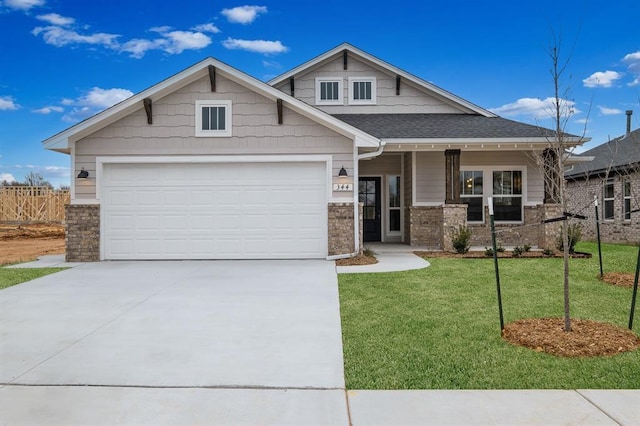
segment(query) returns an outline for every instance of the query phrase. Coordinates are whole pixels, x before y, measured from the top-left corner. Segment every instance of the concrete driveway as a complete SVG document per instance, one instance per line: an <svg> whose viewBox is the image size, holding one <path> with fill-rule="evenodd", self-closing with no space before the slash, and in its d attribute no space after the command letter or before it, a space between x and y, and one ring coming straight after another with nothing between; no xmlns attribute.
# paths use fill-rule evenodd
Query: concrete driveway
<svg viewBox="0 0 640 426"><path fill-rule="evenodd" d="M344 406L344 377L337 280L334 262L319 261L193 261L171 262L107 262L87 264L0 291L0 387L1 400L8 404L27 398L25 392L39 399L50 389L48 399L64 398L64 392L78 393L78 386L92 386L150 388L188 388L292 390L336 390L338 401ZM303 393L302 398L312 398L312 393Z"/></svg>

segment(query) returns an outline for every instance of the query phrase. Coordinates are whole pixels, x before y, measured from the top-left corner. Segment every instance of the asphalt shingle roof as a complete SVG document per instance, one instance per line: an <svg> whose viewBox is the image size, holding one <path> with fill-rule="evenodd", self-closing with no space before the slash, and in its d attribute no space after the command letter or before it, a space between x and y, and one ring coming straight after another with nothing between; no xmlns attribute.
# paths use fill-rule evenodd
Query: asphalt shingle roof
<svg viewBox="0 0 640 426"><path fill-rule="evenodd" d="M570 178L576 178L623 169L628 166L640 164L640 129L636 129L628 135L621 136L601 145L595 147L579 155L580 156L588 157L593 156L594 158L591 162L577 163L570 172L565 173L565 177Z"/></svg>
<svg viewBox="0 0 640 426"><path fill-rule="evenodd" d="M472 114L334 114L333 116L380 139L429 138L498 138L551 137L555 134L552 130L497 117L488 117Z"/></svg>

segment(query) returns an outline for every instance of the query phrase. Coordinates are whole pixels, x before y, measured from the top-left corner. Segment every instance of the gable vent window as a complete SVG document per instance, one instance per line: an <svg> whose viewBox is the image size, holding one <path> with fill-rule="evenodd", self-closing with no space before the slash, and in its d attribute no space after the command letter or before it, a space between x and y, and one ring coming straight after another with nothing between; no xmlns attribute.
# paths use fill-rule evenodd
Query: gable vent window
<svg viewBox="0 0 640 426"><path fill-rule="evenodd" d="M342 87L342 80L338 78L316 78L316 105L339 105L343 104L342 97L343 88Z"/></svg>
<svg viewBox="0 0 640 426"><path fill-rule="evenodd" d="M349 104L354 105L371 105L376 104L376 77L353 77L349 79Z"/></svg>
<svg viewBox="0 0 640 426"><path fill-rule="evenodd" d="M195 113L196 119L196 137L230 137L232 134L232 122L231 124L232 110L231 101L196 101L196 109Z"/></svg>

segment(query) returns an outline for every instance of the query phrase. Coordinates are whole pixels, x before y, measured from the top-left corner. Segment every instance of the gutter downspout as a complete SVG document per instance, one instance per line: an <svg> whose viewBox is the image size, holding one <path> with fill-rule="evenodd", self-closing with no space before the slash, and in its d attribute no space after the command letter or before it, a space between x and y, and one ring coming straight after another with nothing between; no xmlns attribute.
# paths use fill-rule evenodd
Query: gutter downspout
<svg viewBox="0 0 640 426"><path fill-rule="evenodd" d="M341 254L329 256L325 259L330 260L334 260L354 257L360 253L360 243L359 238L360 234L359 219L359 205L358 192L356 186L357 182L354 182L353 196L354 212L354 243L355 251L352 253ZM384 145L381 140L376 151L362 154L358 154L358 148L354 142L354 163L353 170L354 179L359 176L359 161L365 159L373 158L381 155L384 149Z"/></svg>

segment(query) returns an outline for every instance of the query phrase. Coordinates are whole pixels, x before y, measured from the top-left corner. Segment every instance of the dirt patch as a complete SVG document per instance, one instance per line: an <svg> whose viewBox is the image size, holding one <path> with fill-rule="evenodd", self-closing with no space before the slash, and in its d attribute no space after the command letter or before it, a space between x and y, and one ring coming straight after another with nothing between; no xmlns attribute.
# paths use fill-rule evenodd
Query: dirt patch
<svg viewBox="0 0 640 426"><path fill-rule="evenodd" d="M353 258L340 259L336 260L336 266L350 266L369 265L378 263L378 261L374 255L368 254L362 254Z"/></svg>
<svg viewBox="0 0 640 426"><path fill-rule="evenodd" d="M628 287L633 287L635 276L635 274L629 273L612 272L608 272L601 277L599 277L600 280L607 283L615 286Z"/></svg>
<svg viewBox="0 0 640 426"><path fill-rule="evenodd" d="M493 255L487 256L483 251L475 251L462 254L444 251L415 251L414 254L424 258L460 258L483 259L493 259ZM560 253L556 253L549 255L544 254L542 251L535 251L525 252L516 257L514 257L512 251L498 252L498 258L562 258L564 254ZM577 252L569 256L572 258L590 258L593 256L589 253Z"/></svg>
<svg viewBox="0 0 640 426"><path fill-rule="evenodd" d="M530 348L539 352L543 352L562 357L584 357L611 356L638 349L640 345L640 339L630 330L611 324L587 320L572 319L572 332L564 332L564 320L560 318L542 318L540 319L522 319L506 325L502 335L504 339L513 344Z"/></svg>
<svg viewBox="0 0 640 426"><path fill-rule="evenodd" d="M24 224L20 225L4 224L0 224L0 265L4 265L9 264L34 260L43 255L54 254L61 254L65 253L65 231L63 226L58 224Z"/></svg>

